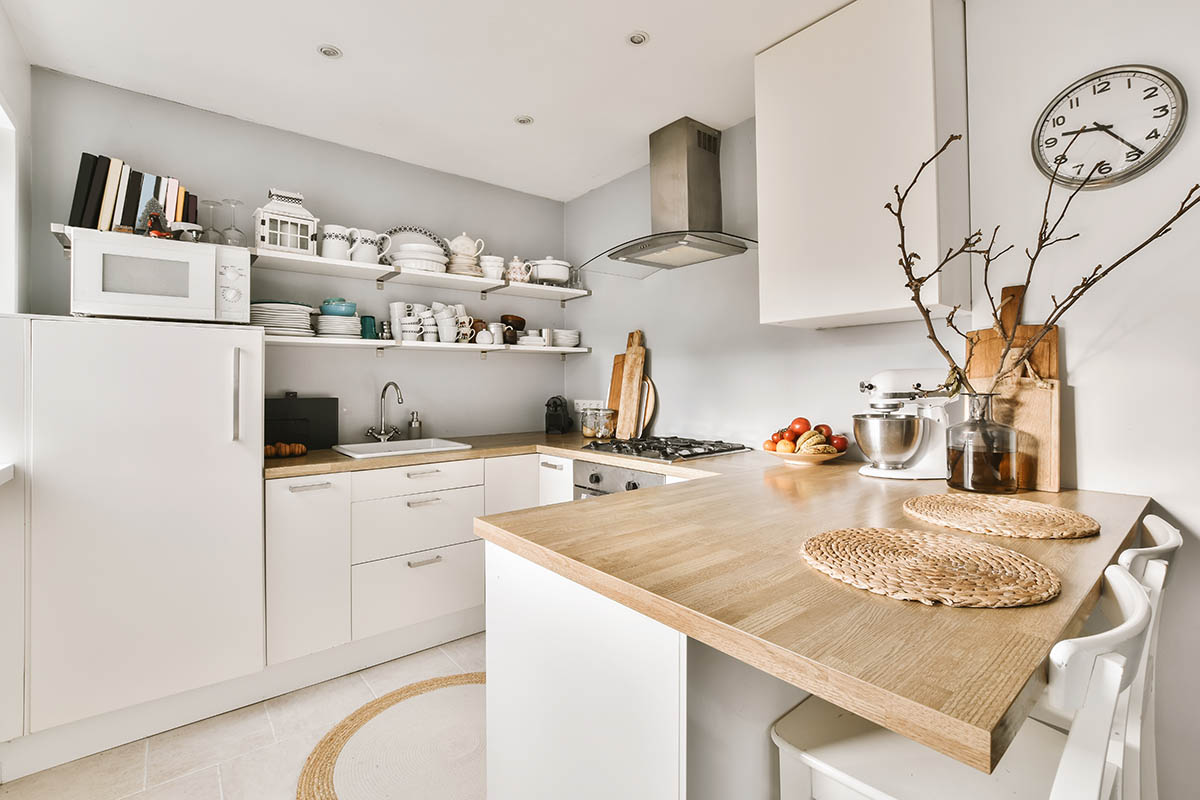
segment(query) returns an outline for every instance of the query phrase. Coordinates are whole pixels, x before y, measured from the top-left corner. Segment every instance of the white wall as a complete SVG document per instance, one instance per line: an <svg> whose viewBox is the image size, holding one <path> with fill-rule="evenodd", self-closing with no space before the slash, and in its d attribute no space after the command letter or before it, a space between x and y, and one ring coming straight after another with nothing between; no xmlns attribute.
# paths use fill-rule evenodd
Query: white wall
<svg viewBox="0 0 1200 800"><path fill-rule="evenodd" d="M31 149L30 67L4 9L0 8L0 313L22 311L27 308L26 266L28 262L29 248Z"/></svg>
<svg viewBox="0 0 1200 800"><path fill-rule="evenodd" d="M1193 796L1200 707L1193 687L1200 646L1192 617L1200 607L1200 501L1196 489L1200 428L1190 416L1190 400L1200 392L1200 362L1195 355L1193 321L1200 288L1195 255L1200 246L1200 210L1178 222L1173 232L1108 277L1073 308L1063 320L1063 353L1074 406L1064 421L1066 435L1074 434L1075 474L1064 476L1082 488L1152 495L1166 516L1185 528L1185 541L1166 600L1159 665L1159 763L1163 798ZM1125 63L1146 63L1167 69L1178 77L1194 99L1200 95L1200 54L1193 35L1200 24L1200 6L1175 0L1142 0L1136 4L1079 0L969 0L967 10L973 222L986 228L997 224L1024 247L1037 227L1046 184L1030 158L1029 139L1036 117L1059 90L1094 70ZM1128 184L1080 195L1064 228L1082 236L1049 252L1031 292L1028 320L1046 314L1050 293L1062 294L1097 263L1106 263L1145 236L1176 208L1188 188L1200 180L1200 129L1193 118L1176 148L1156 168ZM1009 279L1020 266L1021 257L1006 256Z"/></svg>
<svg viewBox="0 0 1200 800"><path fill-rule="evenodd" d="M1064 480L1081 488L1154 496L1158 510L1188 533L1167 600L1159 668L1159 758L1163 797L1188 797L1200 710L1191 687L1200 645L1188 618L1200 605L1200 501L1195 493L1200 427L1190 420L1188 401L1200 393L1200 362L1194 354L1192 321L1200 289L1194 254L1200 246L1199 210L1162 241L1108 278L1065 317L1061 337L1067 386L1064 413ZM917 323L799 332L758 325L753 254L655 274L643 281L593 274L587 279L596 296L566 311L569 324L583 328L596 353L567 366L567 396L605 398L613 353L623 349L627 330L644 328L662 408L655 432L725 437L758 446L765 434L798 413L845 428L862 403L856 382L883 367L940 365ZM1126 3L1056 0L1049 18L1044 0L967 0L973 226L999 225L1020 243L1005 269L1018 269L1021 251L1038 221L1045 184L1030 158L1029 136L1042 107L1069 82L1104 66L1130 62L1156 64L1176 74L1195 96L1200 95L1200 54L1191 39L1200 21L1200 7L1171 0ZM1137 241L1176 207L1187 188L1200 179L1200 133L1194 119L1178 147L1151 173L1120 187L1081 195L1071 219L1082 238L1053 250L1031 292L1028 320L1045 313L1050 292L1063 293L1087 270ZM567 257L577 261L648 230L649 170L639 170L566 204ZM753 236L753 120L726 131L722 154L726 227ZM1072 31L1069 44L1060 37L1067 24ZM976 312L976 326L987 324L986 315Z"/></svg>
<svg viewBox="0 0 1200 800"><path fill-rule="evenodd" d="M33 195L31 311L59 315L68 312L68 272L61 248L49 232L49 225L68 216L81 151L119 157L151 173L174 175L202 198L239 198L247 204L241 227L248 231L249 214L265 201L270 186L301 191L307 208L325 222L382 230L398 224L420 224L449 237L465 230L486 240L490 253L530 256L561 253L563 205L553 201L38 68L33 70L34 167L37 177ZM269 396L289 390L342 399L341 433L343 441L362 441L364 428L378 421L378 394L384 382L395 379L405 392L405 409L390 408L389 422L401 422L413 408L422 412L426 434L453 435L540 429L544 423L544 400L563 391L563 366L557 357L495 353L482 362L477 354L406 353L308 349L270 347L265 387ZM391 286L380 292L370 283L256 270L252 287L253 299L293 299L315 303L335 294L360 303L360 312L386 319L389 300L465 302L472 315L495 320L502 313L520 313L534 326L559 326L563 312L552 302L493 297L483 303L477 294Z"/></svg>

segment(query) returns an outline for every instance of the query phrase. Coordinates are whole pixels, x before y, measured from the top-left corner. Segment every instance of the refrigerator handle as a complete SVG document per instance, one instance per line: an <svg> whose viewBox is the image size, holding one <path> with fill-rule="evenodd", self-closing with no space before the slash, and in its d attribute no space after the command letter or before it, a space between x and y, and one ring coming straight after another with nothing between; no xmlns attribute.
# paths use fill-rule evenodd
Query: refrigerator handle
<svg viewBox="0 0 1200 800"><path fill-rule="evenodd" d="M240 404L241 382L240 375L241 347L235 346L233 350L232 417L232 442L240 441Z"/></svg>

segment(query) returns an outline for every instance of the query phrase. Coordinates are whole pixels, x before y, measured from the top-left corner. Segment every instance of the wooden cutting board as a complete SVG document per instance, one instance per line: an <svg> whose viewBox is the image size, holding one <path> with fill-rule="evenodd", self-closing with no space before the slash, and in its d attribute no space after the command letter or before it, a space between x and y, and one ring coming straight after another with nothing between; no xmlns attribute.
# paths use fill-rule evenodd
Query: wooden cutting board
<svg viewBox="0 0 1200 800"><path fill-rule="evenodd" d="M1035 348L1030 361L1040 380L1029 377L1008 378L995 390L998 395L993 401L993 416L997 421L1014 427L1018 434L1018 485L1022 488L1056 492L1061 490L1061 433L1060 426L1061 390L1058 345L1058 330L1055 326ZM993 391L991 378L999 368L1005 340L994 328L967 333L976 341L974 354L967 371L977 392ZM1039 326L1018 324L1017 309L1024 291L1020 285L1002 289L1001 324L1005 331L1016 329L1013 350L1017 351L1037 333Z"/></svg>
<svg viewBox="0 0 1200 800"><path fill-rule="evenodd" d="M969 378L988 378L995 374L999 366L1004 347L1005 339L993 328L970 331L967 335L975 341L974 353L966 371ZM1023 286L1009 286L1002 290L1000 314L1001 324L1006 332L1017 326L1013 344L1013 353L1018 352L1039 330L1040 326L1018 324L1017 313L1024 291ZM1030 362L1037 376L1047 379L1059 379L1059 349L1058 329L1055 325L1034 349Z"/></svg>
<svg viewBox="0 0 1200 800"><path fill-rule="evenodd" d="M645 358L644 335L642 331L638 330L629 334L622 370L622 378L615 436L619 439L630 439L636 436L641 415L640 397L642 390L644 364Z"/></svg>

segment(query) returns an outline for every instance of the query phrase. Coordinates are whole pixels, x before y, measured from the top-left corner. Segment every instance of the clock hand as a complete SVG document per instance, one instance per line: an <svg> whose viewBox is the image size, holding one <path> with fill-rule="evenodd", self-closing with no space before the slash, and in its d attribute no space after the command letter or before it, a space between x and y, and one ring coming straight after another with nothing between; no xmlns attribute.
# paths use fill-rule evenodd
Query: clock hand
<svg viewBox="0 0 1200 800"><path fill-rule="evenodd" d="M1097 122L1092 123L1100 130L1106 133L1139 153L1139 155L1143 155L1144 151L1137 146L1129 142L1115 133L1112 129L1113 125L1102 125Z"/></svg>

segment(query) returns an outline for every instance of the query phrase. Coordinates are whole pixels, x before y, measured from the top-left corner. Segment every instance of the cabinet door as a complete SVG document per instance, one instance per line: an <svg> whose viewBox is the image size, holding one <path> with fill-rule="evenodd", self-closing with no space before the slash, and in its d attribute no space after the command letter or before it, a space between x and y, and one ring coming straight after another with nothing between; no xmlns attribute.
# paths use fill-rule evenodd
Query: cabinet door
<svg viewBox="0 0 1200 800"><path fill-rule="evenodd" d="M485 512L489 515L539 506L539 455L535 454L522 455L485 459Z"/></svg>
<svg viewBox="0 0 1200 800"><path fill-rule="evenodd" d="M542 455L538 457L539 506L572 501L574 492L573 477L573 460L560 457Z"/></svg>
<svg viewBox="0 0 1200 800"><path fill-rule="evenodd" d="M857 0L756 56L755 65L760 321L808 327L827 327L916 319L918 315L896 260L898 233L894 219L883 207L894 184L906 185L916 170L953 133L966 134L965 38L962 0ZM969 233L966 143L960 142L930 166L905 205L907 245L924 256L925 272L933 268L937 256ZM965 259L926 283L923 298L942 317L957 303L970 307L970 267Z"/></svg>
<svg viewBox="0 0 1200 800"><path fill-rule="evenodd" d="M484 488L478 486L353 503L352 518L353 533L351 563L356 564L474 540L473 519L484 514Z"/></svg>
<svg viewBox="0 0 1200 800"><path fill-rule="evenodd" d="M351 562L351 477L348 473L266 481L266 567L267 661L274 664L342 644L350 640L351 610L350 566Z"/></svg>
<svg viewBox="0 0 1200 800"><path fill-rule="evenodd" d="M0 415L0 470L12 464L11 478L6 480L0 474L0 742L22 735L24 722L25 611L25 480L26 470L25 447L26 390L29 320L11 317L0 317Z"/></svg>
<svg viewBox="0 0 1200 800"><path fill-rule="evenodd" d="M263 519L263 343L261 329L122 321L36 320L32 322L30 602L30 729L36 731L257 671L265 665Z"/></svg>

